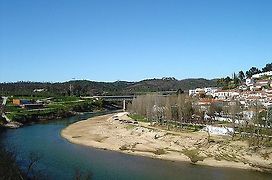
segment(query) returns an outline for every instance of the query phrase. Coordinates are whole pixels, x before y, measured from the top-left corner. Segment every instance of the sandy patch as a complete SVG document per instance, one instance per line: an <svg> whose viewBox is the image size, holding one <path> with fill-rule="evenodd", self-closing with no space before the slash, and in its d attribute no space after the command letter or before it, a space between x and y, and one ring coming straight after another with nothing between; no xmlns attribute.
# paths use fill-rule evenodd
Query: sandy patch
<svg viewBox="0 0 272 180"><path fill-rule="evenodd" d="M245 141L230 141L230 137L220 136L212 136L214 143L208 143L207 138L207 134L203 132L186 133L184 132L175 132L163 130L157 127L152 127L147 123L143 123L133 124L133 120L128 117L126 112L95 117L88 120L78 122L71 125L64 129L60 134L69 141L73 143L89 146L97 148L106 149L126 153L174 161L188 161L198 159L197 164L219 167L226 167L261 170L260 168L265 169L272 169L272 156L271 158L272 149L265 149L259 152L252 152ZM266 158L261 155L266 153Z"/></svg>

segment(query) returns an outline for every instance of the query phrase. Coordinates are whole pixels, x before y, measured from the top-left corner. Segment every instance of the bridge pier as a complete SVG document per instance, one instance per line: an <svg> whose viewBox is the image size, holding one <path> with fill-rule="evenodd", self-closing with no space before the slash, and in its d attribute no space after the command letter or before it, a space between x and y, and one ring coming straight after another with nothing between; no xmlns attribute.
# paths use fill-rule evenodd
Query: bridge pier
<svg viewBox="0 0 272 180"><path fill-rule="evenodd" d="M126 111L126 100L123 100L123 111Z"/></svg>
<svg viewBox="0 0 272 180"><path fill-rule="evenodd" d="M136 97L134 96L129 95L127 96L100 96L84 97L80 97L83 99L97 99L95 100L101 99L105 101L111 101L115 102L113 101L123 102L123 111L126 111L127 109L127 102L131 101Z"/></svg>

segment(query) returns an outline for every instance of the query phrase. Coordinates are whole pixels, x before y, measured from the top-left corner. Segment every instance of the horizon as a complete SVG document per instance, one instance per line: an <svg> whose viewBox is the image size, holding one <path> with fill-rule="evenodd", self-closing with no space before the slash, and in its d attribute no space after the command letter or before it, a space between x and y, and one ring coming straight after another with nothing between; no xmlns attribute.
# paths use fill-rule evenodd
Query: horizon
<svg viewBox="0 0 272 180"><path fill-rule="evenodd" d="M215 79L225 77L241 70L245 71L253 67L261 68L272 61L271 51L272 47L272 25L268 23L272 15L271 9L272 1L254 2L242 1L197 1L191 2L174 0L169 2L161 1L134 1L128 2L124 0L114 1L86 1L74 2L61 0L57 2L50 0L45 2L12 0L1 0L0 5L0 57L1 63L0 82L15 82L22 81L45 82L65 82L74 79L86 79L99 82L110 82L121 81L136 82L146 79L169 77L174 77L179 80L194 78Z"/></svg>
<svg viewBox="0 0 272 180"><path fill-rule="evenodd" d="M215 80L219 78L208 79L199 77L200 78L192 78L178 79L174 77L163 77L161 78L151 78L143 79L136 81L117 80L115 81L98 81L87 79L74 79L62 81L26 81L28 80L24 81L14 81L4 82L0 82L0 83L4 84L5 83L19 83L21 82L26 83L30 82L31 83L63 83L77 81L83 81L96 82L109 83L122 82L135 83L146 80L154 80L154 79L158 80L162 80L164 78L174 78L178 81L187 80L202 79L207 80Z"/></svg>

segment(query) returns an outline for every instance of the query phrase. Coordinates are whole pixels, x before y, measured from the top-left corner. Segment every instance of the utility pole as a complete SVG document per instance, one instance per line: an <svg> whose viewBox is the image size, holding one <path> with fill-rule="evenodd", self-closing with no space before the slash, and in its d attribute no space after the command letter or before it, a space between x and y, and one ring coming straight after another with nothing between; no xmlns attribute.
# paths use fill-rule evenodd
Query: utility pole
<svg viewBox="0 0 272 180"><path fill-rule="evenodd" d="M123 110L125 113L126 109L126 100L124 98L123 103Z"/></svg>
<svg viewBox="0 0 272 180"><path fill-rule="evenodd" d="M74 95L73 94L72 90L73 92L72 80L73 81L76 79L74 78L73 77L71 82L70 80L70 84L69 88L70 92L70 96Z"/></svg>
<svg viewBox="0 0 272 180"><path fill-rule="evenodd" d="M72 87L71 83L69 87L70 95L71 97L72 94Z"/></svg>

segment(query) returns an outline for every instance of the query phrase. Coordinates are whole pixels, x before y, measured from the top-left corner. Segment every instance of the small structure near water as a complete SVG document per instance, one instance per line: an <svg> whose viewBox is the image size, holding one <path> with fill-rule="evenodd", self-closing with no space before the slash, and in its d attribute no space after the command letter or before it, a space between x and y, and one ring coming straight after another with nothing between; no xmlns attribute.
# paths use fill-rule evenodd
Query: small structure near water
<svg viewBox="0 0 272 180"><path fill-rule="evenodd" d="M27 109L36 109L43 108L43 104L34 102L29 100L23 99L13 99L13 104L21 107Z"/></svg>

